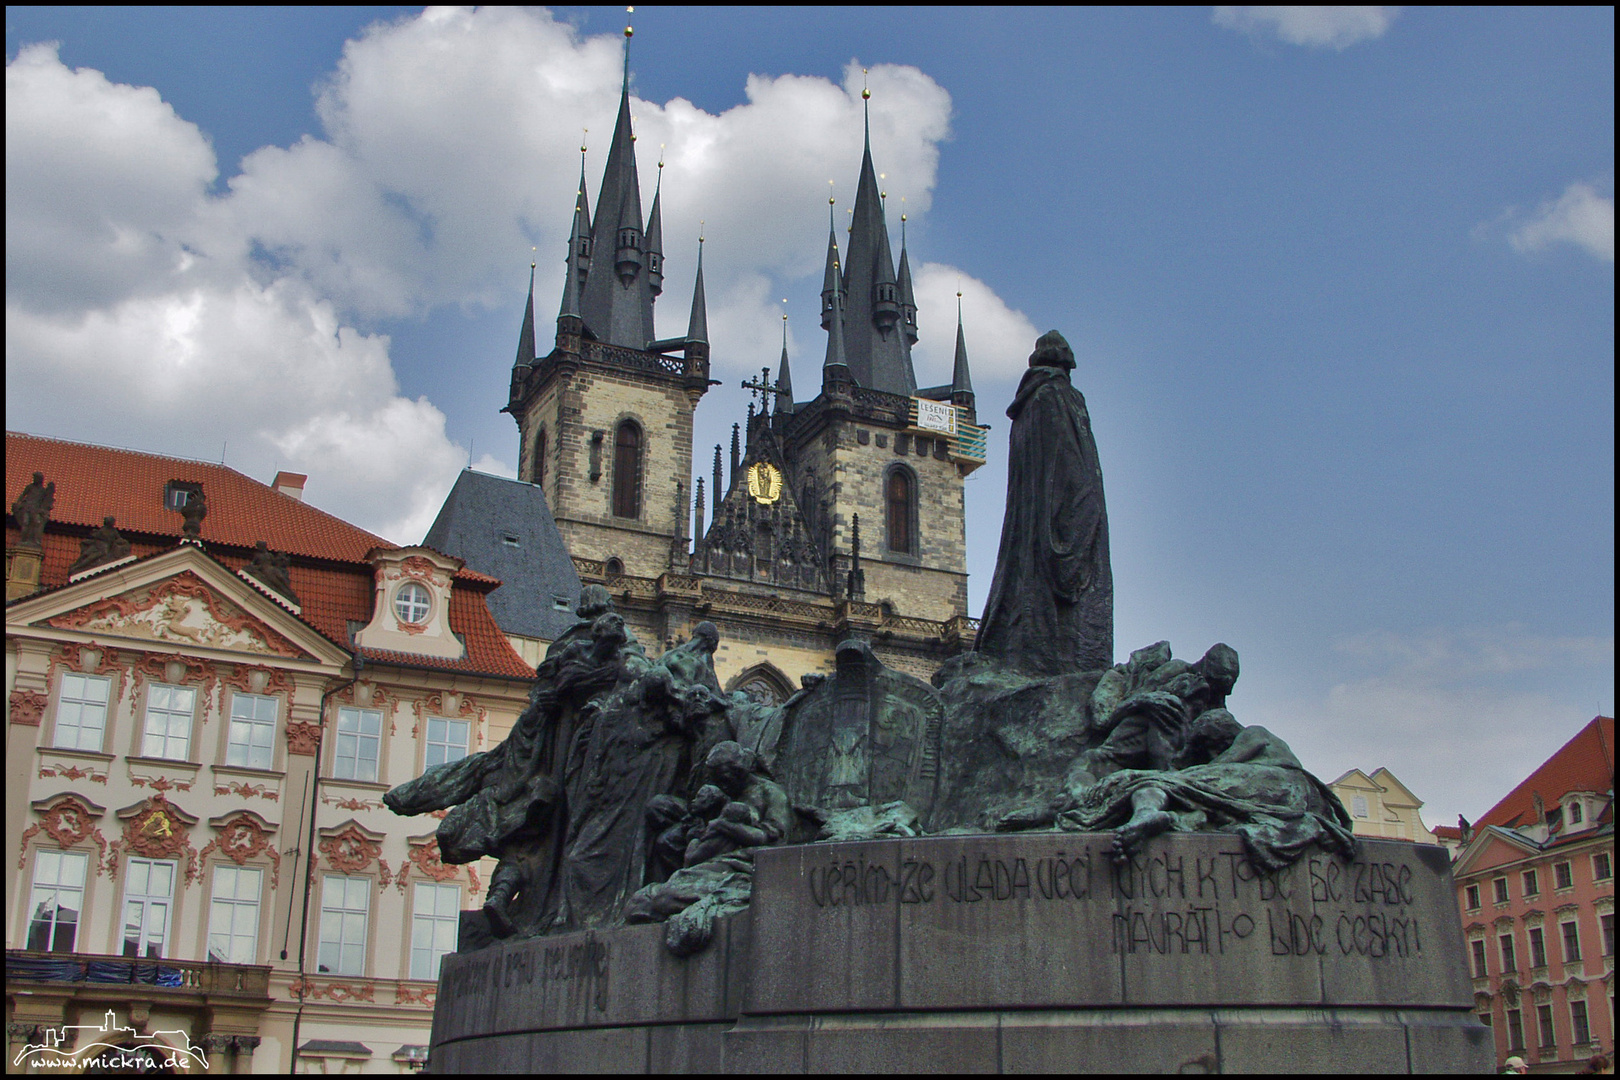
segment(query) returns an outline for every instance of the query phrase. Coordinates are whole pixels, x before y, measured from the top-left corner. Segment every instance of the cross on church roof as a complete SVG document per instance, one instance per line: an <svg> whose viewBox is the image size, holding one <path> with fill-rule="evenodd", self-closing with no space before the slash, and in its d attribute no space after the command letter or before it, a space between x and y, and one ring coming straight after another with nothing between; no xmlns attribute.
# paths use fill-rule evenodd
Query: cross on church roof
<svg viewBox="0 0 1620 1080"><path fill-rule="evenodd" d="M741 384L742 388L748 389L758 395L761 413L765 413L769 395L775 392L776 388L770 384L770 371L769 367L763 367L761 378L758 382L744 380Z"/></svg>

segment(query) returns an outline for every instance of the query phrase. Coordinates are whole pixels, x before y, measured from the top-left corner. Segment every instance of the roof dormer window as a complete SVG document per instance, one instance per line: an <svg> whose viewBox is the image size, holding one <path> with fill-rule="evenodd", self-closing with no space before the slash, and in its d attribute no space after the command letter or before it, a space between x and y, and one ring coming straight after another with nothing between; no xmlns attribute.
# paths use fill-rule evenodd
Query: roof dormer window
<svg viewBox="0 0 1620 1080"><path fill-rule="evenodd" d="M1568 805L1567 820L1570 825L1577 825L1582 823L1583 819L1583 811L1580 801L1573 801Z"/></svg>
<svg viewBox="0 0 1620 1080"><path fill-rule="evenodd" d="M176 511L183 509L192 494L200 491L200 485L196 483L177 480L171 480L165 485L164 500L164 506L168 509Z"/></svg>
<svg viewBox="0 0 1620 1080"><path fill-rule="evenodd" d="M420 624L426 621L428 614L431 609L430 594L423 586L414 582L407 582L396 591L394 598L394 611L400 622L410 624Z"/></svg>

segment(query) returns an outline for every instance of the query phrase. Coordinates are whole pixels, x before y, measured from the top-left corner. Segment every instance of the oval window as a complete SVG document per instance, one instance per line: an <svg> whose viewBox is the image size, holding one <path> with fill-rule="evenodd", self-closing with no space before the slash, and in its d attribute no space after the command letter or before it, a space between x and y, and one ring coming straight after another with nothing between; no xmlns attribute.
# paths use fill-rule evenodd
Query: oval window
<svg viewBox="0 0 1620 1080"><path fill-rule="evenodd" d="M394 608L397 618L404 623L419 624L426 621L430 608L430 597L428 591L421 585L413 582L405 584L395 593Z"/></svg>

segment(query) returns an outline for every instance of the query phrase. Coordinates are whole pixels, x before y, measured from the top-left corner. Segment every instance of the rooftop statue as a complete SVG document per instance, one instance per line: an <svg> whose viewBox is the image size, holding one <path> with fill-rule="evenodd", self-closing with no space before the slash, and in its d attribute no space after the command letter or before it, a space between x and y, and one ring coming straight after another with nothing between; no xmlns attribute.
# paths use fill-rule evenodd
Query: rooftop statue
<svg viewBox="0 0 1620 1080"><path fill-rule="evenodd" d="M131 545L117 530L114 516L104 516L103 524L81 541L80 555L69 568L70 575L125 558L131 554Z"/></svg>
<svg viewBox="0 0 1620 1080"><path fill-rule="evenodd" d="M26 486L12 506L12 513L19 530L19 544L37 548L42 546L44 529L50 511L54 506L55 482L45 483L43 473L36 471L30 484Z"/></svg>

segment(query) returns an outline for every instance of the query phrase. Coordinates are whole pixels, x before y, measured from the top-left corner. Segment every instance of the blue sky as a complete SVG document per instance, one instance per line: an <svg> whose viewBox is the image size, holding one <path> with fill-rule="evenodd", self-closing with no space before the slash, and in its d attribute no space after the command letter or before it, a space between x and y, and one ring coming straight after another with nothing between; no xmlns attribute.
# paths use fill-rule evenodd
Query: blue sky
<svg viewBox="0 0 1620 1080"><path fill-rule="evenodd" d="M1282 734L1323 777L1387 765L1420 796L1430 825L1478 815L1597 712L1613 713L1613 10L1163 9L658 9L636 11L632 82L642 180L650 188L663 143L667 269L659 332L683 330L700 220L718 387L698 409L698 471L745 407L739 380L776 360L784 305L800 397L808 397L825 344L816 319L828 190L851 197L859 162L861 69L870 68L874 156L888 190L891 229L903 208L920 291L919 383L947 382L958 286L992 460L969 481L970 594L977 614L992 572L1004 485L1005 408L1036 333L1056 327L1075 345L1108 488L1120 655L1164 637L1188 657L1223 639L1244 659L1233 710ZM516 427L501 414L531 256L542 318L555 311L581 137L594 193L617 98L623 10L427 12L410 9L62 9L7 8L7 428L227 462L267 481L279 467L310 473L309 500L400 542L418 541L461 465L514 472Z"/></svg>

